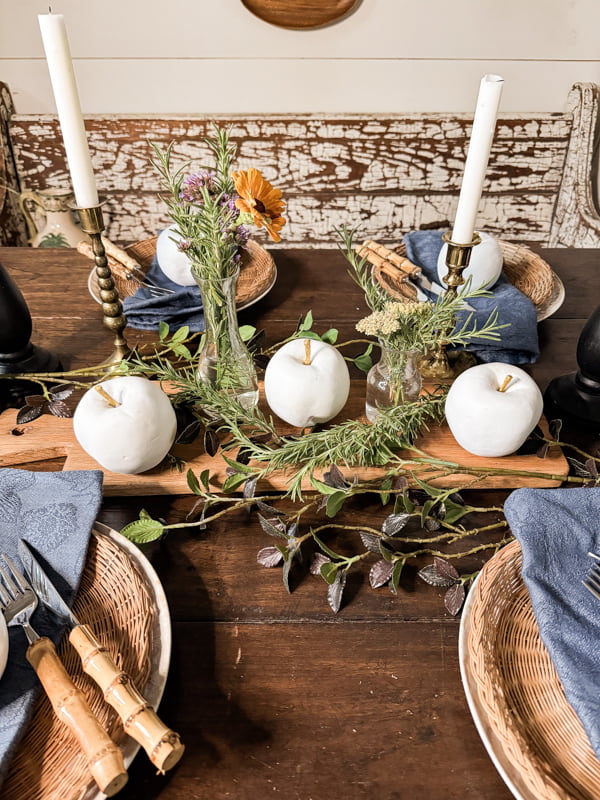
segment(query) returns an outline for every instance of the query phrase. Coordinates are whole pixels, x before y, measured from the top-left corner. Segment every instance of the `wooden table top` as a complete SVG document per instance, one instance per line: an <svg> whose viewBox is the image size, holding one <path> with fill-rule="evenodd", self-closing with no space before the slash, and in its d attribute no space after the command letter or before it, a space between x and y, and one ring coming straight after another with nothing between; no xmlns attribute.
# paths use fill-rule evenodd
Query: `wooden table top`
<svg viewBox="0 0 600 800"><path fill-rule="evenodd" d="M172 664L160 716L181 735L188 749L178 767L161 778L142 753L131 766L129 783L118 796L124 800L191 800L195 798L254 800L271 797L323 800L331 798L389 800L428 798L435 800L510 800L511 796L482 745L467 707L460 679L457 648L459 621L444 610L442 591L415 579L415 570L409 571L396 597L386 588L371 590L365 574L357 572L350 581L344 605L336 616L328 608L324 581L312 576L303 577L289 595L283 588L280 569L267 570L256 562L257 550L271 543L255 520L241 514L203 531L177 530L160 542L151 557L169 601L173 624ZM110 335L102 326L100 308L86 291L90 264L74 251L0 248L0 261L13 276L27 300L33 319L32 341L60 354L66 367L97 363L112 350ZM347 275L343 257L333 250L273 250L278 269L278 283L264 299L240 314L240 321L266 329L269 343L280 341L293 330L300 315L312 308L318 332L336 326L343 338L352 338L354 324L366 310L360 292ZM600 250L540 250L566 286L566 299L559 312L539 325L542 356L530 371L543 389L553 376L576 370L575 349L578 335L600 296ZM141 507L169 522L183 521L194 503L193 496L109 497L103 503L99 520L116 529L137 518ZM390 511L364 500L344 515L381 522ZM485 505L502 503L507 491L479 492ZM147 338L147 334L127 330L130 344ZM475 568L488 556L480 553Z"/></svg>

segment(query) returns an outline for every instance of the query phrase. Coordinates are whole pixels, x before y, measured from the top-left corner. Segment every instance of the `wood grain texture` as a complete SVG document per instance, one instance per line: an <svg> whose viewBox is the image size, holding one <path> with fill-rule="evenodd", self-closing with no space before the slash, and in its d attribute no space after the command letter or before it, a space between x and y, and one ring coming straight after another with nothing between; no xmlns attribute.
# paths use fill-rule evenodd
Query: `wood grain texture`
<svg viewBox="0 0 600 800"><path fill-rule="evenodd" d="M416 578L417 566L406 567L397 596L384 587L373 591L359 570L350 574L344 604L336 617L328 608L324 581L303 572L293 574L291 595L283 589L281 569L266 569L255 561L259 549L272 543L255 518L242 513L217 521L204 533L192 528L176 529L147 552L165 589L173 621L173 652L170 676L160 710L162 720L181 734L188 748L177 768L163 778L143 755L132 763L128 785L120 793L121 800L188 800L208 797L246 800L283 795L301 800L328 800L332 798L391 800L512 800L481 743L469 714L459 676L457 648L458 620L448 616L443 607L443 591ZM34 321L34 341L59 352L73 367L99 362L111 349L110 337L102 328L100 310L85 290L89 265L77 252L7 247L0 249L0 259L26 296ZM240 315L240 321L265 327L270 344L283 339L295 325L299 314L312 307L317 331L338 326L341 340L353 336L355 321L365 310L359 289L346 277L343 257L332 250L277 250L278 281L270 294ZM539 385L575 367L575 343L587 316L596 308L600 286L599 251L557 248L540 252L566 285L567 295L562 309L539 325L542 355L531 371ZM98 518L116 529L138 517L141 508L169 523L185 522L196 500L193 496L164 495L143 497L105 497ZM339 522L380 527L389 511L376 501L357 499L340 513ZM501 506L508 490L468 491L464 498L473 505ZM331 536L340 553L355 552L355 534L345 531ZM465 570L481 568L490 550L470 556ZM477 527L499 519L501 514L475 515L472 522ZM597 447L597 429L583 431L586 449ZM148 333L127 331L130 342L148 340ZM476 542L489 543L495 534L479 533ZM574 433L565 425L565 439Z"/></svg>
<svg viewBox="0 0 600 800"><path fill-rule="evenodd" d="M81 448L74 436L72 419L60 419L47 414L26 425L16 426L16 411L9 409L0 414L0 467L65 456L64 470L97 470L100 465ZM496 459L475 457L458 445L446 424L433 427L416 442L417 448L433 457L451 461L467 468L494 468L549 473L558 477L554 479L532 476L499 475L486 477L479 484L480 488L550 487L559 485L569 470L568 462L558 450L552 450L543 463L534 455L514 455ZM127 495L142 496L190 492L185 471L181 472L164 463L142 474L126 475L103 469L104 475L103 490L106 495ZM210 472L212 489L220 489L227 477L227 464L219 456L211 457L205 453L202 441L190 445L173 447L172 452L185 460L186 464L197 475L207 468ZM351 394L345 407L332 424L351 419L364 419L364 380L352 381ZM296 470L291 467L290 471L274 473L259 482L259 491L285 491ZM383 474L384 469L338 465L352 475L364 480ZM445 476L442 482L443 486L460 486L465 484L465 477L457 471L456 475ZM281 433L300 433L280 422L279 429ZM310 479L302 482L304 490L311 490ZM264 412L269 415L269 410L262 396L261 403ZM435 476L429 475L427 479L436 484ZM316 478L323 479L320 470ZM411 453L405 452L404 456L409 458Z"/></svg>
<svg viewBox="0 0 600 800"><path fill-rule="evenodd" d="M359 4L360 0L241 0L244 6L263 21L280 27L294 29L305 29L321 27L337 21L341 19Z"/></svg>
<svg viewBox="0 0 600 800"><path fill-rule="evenodd" d="M238 167L256 166L284 192L288 222L281 246L335 247L337 239L334 229L342 223L359 227L362 236L388 242L398 241L402 233L427 225L445 225L454 217L469 140L472 115L416 114L404 116L325 116L321 115L233 117L90 117L86 124L100 192L107 196L108 236L123 245L154 235L168 220L164 203L159 198L157 173L150 164L149 139L164 147L172 141L175 168L193 160L195 169L207 163L209 152L203 141L214 122L232 127L232 139L239 147ZM556 245L592 246L600 240L600 221L591 201L591 158L598 101L597 92L586 83L572 89L570 111L564 114L501 116L497 125L477 226L508 240L547 244L553 235ZM14 116L10 127L22 182L32 188L69 183L58 124L55 118ZM554 221L554 207L560 209L560 221Z"/></svg>
<svg viewBox="0 0 600 800"><path fill-rule="evenodd" d="M174 659L179 679L171 681L163 703L182 725L189 751L168 781L160 781L140 758L130 768L130 784L121 791L122 800L186 800L204 797L243 800L284 796L301 800L329 798L399 800L426 797L437 800L510 800L511 795L493 769L469 717L459 678L455 621L403 624L401 611L386 623L316 624L294 618L286 624L178 623L174 629ZM208 568L199 561L193 579L201 584ZM251 585L239 585L240 594L250 599Z"/></svg>

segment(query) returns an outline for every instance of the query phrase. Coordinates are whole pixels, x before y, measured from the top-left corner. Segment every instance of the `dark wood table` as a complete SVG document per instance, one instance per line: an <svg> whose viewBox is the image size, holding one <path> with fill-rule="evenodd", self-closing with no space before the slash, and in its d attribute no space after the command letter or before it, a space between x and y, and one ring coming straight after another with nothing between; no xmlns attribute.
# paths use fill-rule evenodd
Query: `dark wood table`
<svg viewBox="0 0 600 800"><path fill-rule="evenodd" d="M119 796L126 800L191 800L195 798L254 800L271 797L323 800L331 798L391 800L426 798L433 800L510 800L511 796L486 753L469 713L460 680L457 647L459 621L444 610L441 591L414 578L416 570L408 571L397 597L387 589L371 590L365 573L356 572L340 612L335 616L328 607L324 581L309 575L300 580L290 595L283 588L280 569L265 570L256 560L257 550L271 543L254 520L241 514L201 533L194 529L176 531L161 541L151 558L167 593L173 624L173 648L170 674L160 714L181 735L188 748L182 761L172 772L160 778L142 753L131 766L129 783ZM89 266L75 251L0 248L0 261L15 278L29 304L34 324L33 341L59 353L67 367L98 362L111 351L110 337L101 324L101 310L86 291ZM279 281L269 295L240 315L241 321L264 327L272 344L292 331L300 315L312 308L317 331L338 327L342 338L352 338L354 325L365 309L360 293L346 274L345 262L335 250L275 250ZM530 370L542 389L554 375L576 370L575 347L581 328L600 298L600 250L541 250L566 286L566 299L560 311L539 326L542 357ZM142 507L170 522L183 521L195 501L191 496L106 498L99 519L117 530L137 516ZM353 520L382 521L390 510L364 500L343 514ZM501 503L508 492L490 490L478 493L485 504ZM127 331L131 343L148 338L146 333ZM592 441L596 431L582 431ZM488 556L478 555L478 566Z"/></svg>

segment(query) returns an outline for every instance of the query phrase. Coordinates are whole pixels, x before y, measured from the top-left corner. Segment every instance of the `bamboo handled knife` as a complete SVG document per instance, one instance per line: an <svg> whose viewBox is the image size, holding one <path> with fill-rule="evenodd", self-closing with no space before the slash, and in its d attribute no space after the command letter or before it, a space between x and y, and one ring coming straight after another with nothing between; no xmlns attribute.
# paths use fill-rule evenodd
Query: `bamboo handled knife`
<svg viewBox="0 0 600 800"><path fill-rule="evenodd" d="M43 570L26 542L21 540L18 547L21 560L33 587L42 602L63 622L69 626L69 640L80 656L84 672L89 675L102 690L105 699L120 716L126 732L142 746L153 764L162 772L172 768L180 759L184 751L179 735L164 725L153 709L136 688L128 674L118 668L109 652L98 642L89 626L80 623Z"/></svg>

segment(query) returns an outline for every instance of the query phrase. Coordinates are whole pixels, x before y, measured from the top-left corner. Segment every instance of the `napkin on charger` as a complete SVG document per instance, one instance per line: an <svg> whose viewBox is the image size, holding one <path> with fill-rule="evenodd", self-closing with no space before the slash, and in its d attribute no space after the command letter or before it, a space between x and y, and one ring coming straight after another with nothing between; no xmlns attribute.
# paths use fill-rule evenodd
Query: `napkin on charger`
<svg viewBox="0 0 600 800"><path fill-rule="evenodd" d="M25 538L53 570L52 578L67 604L71 606L75 598L85 563L90 535L101 502L103 472L99 471L36 472L6 468L0 470L0 552L7 555L22 569L17 549L19 539ZM23 628L19 625L9 628L9 650L7 666L0 680L0 785L5 778L12 758L31 718L35 701L42 690L38 678L26 659L27 641ZM57 644L63 630L55 616L39 603L30 622L38 634L49 637Z"/></svg>
<svg viewBox="0 0 600 800"><path fill-rule="evenodd" d="M187 324L191 332L204 331L204 320L201 295L197 285L183 286L175 283L169 279L161 269L155 254L146 276L157 285L163 288L171 289L174 293L153 297L147 288L141 286L133 296L124 298L123 305L128 325L133 328L145 330L157 330L161 321L166 322L172 331Z"/></svg>
<svg viewBox="0 0 600 800"><path fill-rule="evenodd" d="M483 362L491 362L495 361L517 365L535 362L539 356L536 310L531 300L510 283L502 274L498 280L490 290L493 296L469 299L469 303L476 311L462 310L457 315L457 326L461 326L469 314L473 314L471 322L481 328L495 308L498 312L498 320L499 324L510 323L510 327L504 328L499 332L501 338L497 341L473 338L467 349ZM439 284L437 268L438 256L443 245L442 232L434 230L424 230L407 233L403 238L408 258L415 264L421 267L425 276L432 282ZM435 294L429 294L429 299L436 300Z"/></svg>
<svg viewBox="0 0 600 800"><path fill-rule="evenodd" d="M567 699L579 717L596 755L600 758L600 602L581 584L595 560L586 555L590 551L600 555L600 488L526 489L515 490L504 503L505 516L522 549L522 576L529 593L534 614L540 630L540 634L560 679Z"/></svg>

